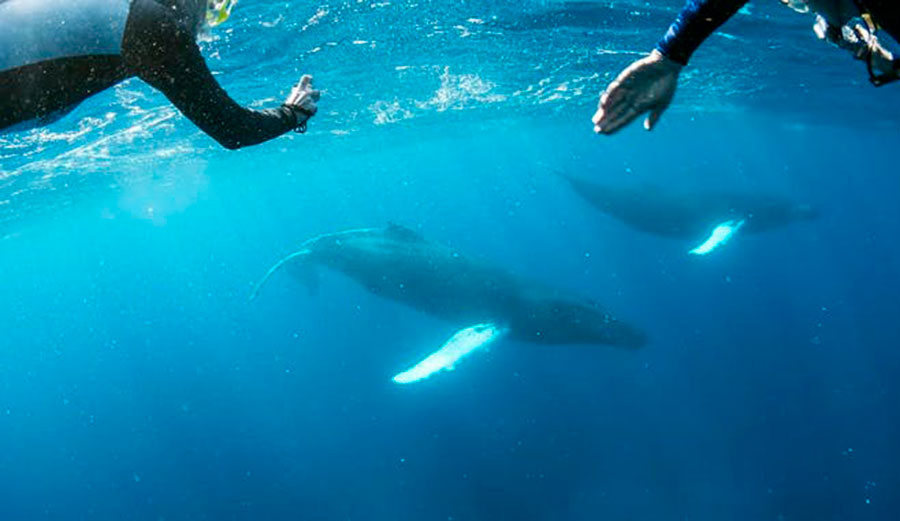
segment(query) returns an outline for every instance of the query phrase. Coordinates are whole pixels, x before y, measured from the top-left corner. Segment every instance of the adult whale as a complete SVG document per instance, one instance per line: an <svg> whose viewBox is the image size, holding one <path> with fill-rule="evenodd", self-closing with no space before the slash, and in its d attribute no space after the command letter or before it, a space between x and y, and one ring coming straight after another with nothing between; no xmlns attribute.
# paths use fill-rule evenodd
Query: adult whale
<svg viewBox="0 0 900 521"><path fill-rule="evenodd" d="M641 331L612 317L596 302L564 293L539 283L519 278L500 268L464 256L452 248L425 240L418 232L392 223L384 228L356 229L318 236L303 243L300 250L287 256L271 268L253 292L253 298L274 272L287 266L314 291L317 286L316 267L323 266L340 272L355 280L372 293L404 304L460 326L469 326L459 332L438 351L408 371L395 377L395 381L405 383L426 377L440 369L452 368L455 362L470 352L504 335L519 341L541 344L602 344L631 348L641 347L646 339Z"/></svg>
<svg viewBox="0 0 900 521"><path fill-rule="evenodd" d="M695 242L705 241L690 253L704 254L724 243L738 230L744 233L755 233L767 231L797 221L815 219L819 213L808 204L797 204L786 198L777 195L720 191L692 192L668 192L653 186L639 188L629 187L614 187L564 175L576 193L594 207L635 229L660 236L682 239Z"/></svg>

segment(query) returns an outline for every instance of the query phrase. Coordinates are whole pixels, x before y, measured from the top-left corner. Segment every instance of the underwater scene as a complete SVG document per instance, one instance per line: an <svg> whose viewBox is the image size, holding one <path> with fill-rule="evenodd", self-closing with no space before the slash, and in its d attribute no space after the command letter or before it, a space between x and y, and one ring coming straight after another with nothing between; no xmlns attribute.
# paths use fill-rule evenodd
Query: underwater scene
<svg viewBox="0 0 900 521"><path fill-rule="evenodd" d="M677 93L650 133L640 119L610 136L596 133L592 121L600 95L628 65L647 56L685 5L683 0L244 1L210 3L198 47L215 80L238 104L260 111L281 106L298 132L283 130L254 146L224 146L183 100L144 76L122 77L44 121L0 131L0 521L63 520L208 521L230 520L417 521L892 521L900 519L900 262L900 84L872 86L866 63L815 36L815 13L790 10L778 0L754 0L713 31L680 73ZM16 5L59 0L0 0L0 26ZM92 0L75 5L115 4L123 13L146 0ZM132 12L123 30L127 44L137 16ZM312 87L293 87L304 73L313 75ZM98 69L92 65L78 83L88 86Z"/></svg>

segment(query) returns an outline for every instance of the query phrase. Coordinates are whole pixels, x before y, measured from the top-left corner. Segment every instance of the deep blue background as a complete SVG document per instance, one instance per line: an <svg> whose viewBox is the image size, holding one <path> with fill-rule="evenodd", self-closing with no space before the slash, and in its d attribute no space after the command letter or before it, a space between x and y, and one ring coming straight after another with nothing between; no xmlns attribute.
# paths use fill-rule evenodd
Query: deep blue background
<svg viewBox="0 0 900 521"><path fill-rule="evenodd" d="M604 82L660 35L678 2L661 6L553 3L366 6L335 4L310 27L314 6L242 3L205 52L238 99L279 98L301 70L313 72L328 91L308 136L289 136L236 154L220 150L136 81L94 98L48 130L3 137L0 155L0 362L0 520L385 520L607 519L622 520L895 520L900 514L899 438L900 250L897 88L868 88L860 65L812 39L808 19L766 4L733 21L698 54L672 109L652 134L633 127L612 138L592 136L588 119ZM543 347L503 341L449 373L408 388L392 384L390 376L440 345L461 325L444 323L369 294L341 276L327 273L315 298L282 273L253 304L246 302L252 286L272 263L314 234L389 222L416 227L426 236L544 282L591 296L648 333L652 342L637 353L601 347ZM721 188L782 193L822 209L820 220L741 238L704 259L685 255L689 245L636 232L586 206L556 175L566 171L612 184L649 183L678 188ZM457 24L477 32L463 38Z"/></svg>

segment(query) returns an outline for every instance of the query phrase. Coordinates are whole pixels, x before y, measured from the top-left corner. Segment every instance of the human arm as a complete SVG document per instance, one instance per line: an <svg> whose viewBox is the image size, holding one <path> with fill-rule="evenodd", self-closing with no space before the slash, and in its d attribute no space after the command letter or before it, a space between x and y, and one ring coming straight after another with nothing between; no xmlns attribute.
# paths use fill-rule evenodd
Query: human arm
<svg viewBox="0 0 900 521"><path fill-rule="evenodd" d="M689 0L650 55L631 64L611 83L601 95L598 109L592 119L595 132L606 134L615 133L641 115L650 112L644 123L646 130L651 130L673 99L681 69L704 40L746 4L748 0Z"/></svg>
<svg viewBox="0 0 900 521"><path fill-rule="evenodd" d="M255 110L244 108L232 99L213 77L196 43L194 31L169 10L153 2L142 2L141 11L131 13L123 41L123 57L130 70L140 78L159 90L187 117L202 130L226 148L235 149L267 141L294 129L302 128L315 111L319 93L311 88L310 79L301 82L294 90L303 86L303 95L293 96L279 107L266 110Z"/></svg>

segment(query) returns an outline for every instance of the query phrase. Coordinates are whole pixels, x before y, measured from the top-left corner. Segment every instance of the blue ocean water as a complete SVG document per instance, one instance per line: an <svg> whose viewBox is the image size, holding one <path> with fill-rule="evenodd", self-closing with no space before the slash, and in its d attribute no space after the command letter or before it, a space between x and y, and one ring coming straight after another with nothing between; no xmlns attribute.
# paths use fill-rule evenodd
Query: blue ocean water
<svg viewBox="0 0 900 521"><path fill-rule="evenodd" d="M626 520L896 520L900 514L900 353L900 206L895 149L900 137L900 90L868 86L864 68L813 37L810 20L771 2L756 2L721 29L694 57L673 105L652 134L634 126L611 138L592 135L590 119L598 93L625 65L650 48L680 8L680 0L657 2L244 2L201 46L224 87L241 102L278 103L302 73L311 73L325 92L309 131L236 152L222 150L171 108L162 96L134 79L97 96L51 127L0 138L0 520ZM287 275L274 279L259 300L247 302L254 284L274 262L317 233L401 222L428 237L545 283L594 298L648 334L649 344L636 352L598 346L538 346L503 340L448 372L413 386L397 386L390 376L442 345L459 327L369 294L341 274L326 273L315 298ZM688 256L683 243L635 231L591 208L565 185L559 172L613 185L774 192L816 205L822 217L760 234L740 236L707 257Z"/></svg>

